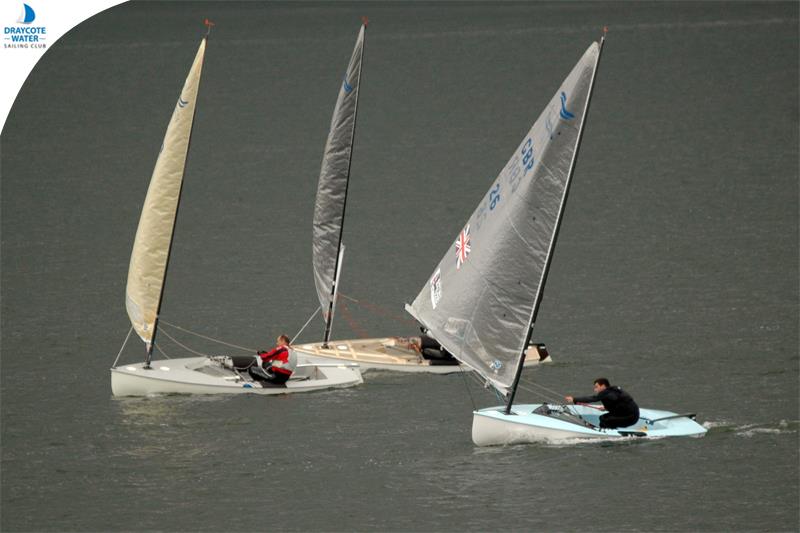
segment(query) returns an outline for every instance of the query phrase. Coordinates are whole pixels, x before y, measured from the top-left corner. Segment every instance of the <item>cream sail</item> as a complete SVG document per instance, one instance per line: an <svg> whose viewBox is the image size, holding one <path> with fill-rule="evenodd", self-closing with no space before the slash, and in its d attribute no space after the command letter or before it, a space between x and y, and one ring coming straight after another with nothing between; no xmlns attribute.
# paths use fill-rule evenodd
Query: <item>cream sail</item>
<svg viewBox="0 0 800 533"><path fill-rule="evenodd" d="M175 221L179 203L201 76L207 38L203 38L174 110L153 172L137 230L130 262L126 291L126 309L134 329L145 343L152 343L158 315Z"/></svg>

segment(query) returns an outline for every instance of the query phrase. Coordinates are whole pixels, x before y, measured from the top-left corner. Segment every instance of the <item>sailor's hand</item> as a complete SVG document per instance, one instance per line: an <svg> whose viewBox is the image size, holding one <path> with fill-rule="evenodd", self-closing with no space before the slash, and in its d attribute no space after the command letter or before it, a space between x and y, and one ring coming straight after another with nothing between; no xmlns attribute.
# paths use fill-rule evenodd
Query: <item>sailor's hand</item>
<svg viewBox="0 0 800 533"><path fill-rule="evenodd" d="M569 403L574 403L574 398L571 396L565 396L565 400Z"/></svg>

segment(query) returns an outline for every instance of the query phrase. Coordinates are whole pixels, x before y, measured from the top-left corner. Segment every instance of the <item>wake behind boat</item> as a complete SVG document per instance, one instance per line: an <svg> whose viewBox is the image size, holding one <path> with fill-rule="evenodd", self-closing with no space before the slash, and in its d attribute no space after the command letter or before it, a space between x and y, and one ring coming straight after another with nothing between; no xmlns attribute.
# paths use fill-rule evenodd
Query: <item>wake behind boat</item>
<svg viewBox="0 0 800 533"><path fill-rule="evenodd" d="M126 292L126 308L133 328L146 345L146 360L142 363L117 367L118 356L111 369L111 385L114 396L132 396L175 393L200 394L235 393L277 394L312 391L332 387L349 387L363 382L357 365L350 363L333 364L307 356L294 354L295 372L286 384L277 386L253 382L247 369L257 363L255 355L244 357L206 356L152 361L165 282L182 188L208 34L201 42L168 126L146 196L131 256Z"/></svg>

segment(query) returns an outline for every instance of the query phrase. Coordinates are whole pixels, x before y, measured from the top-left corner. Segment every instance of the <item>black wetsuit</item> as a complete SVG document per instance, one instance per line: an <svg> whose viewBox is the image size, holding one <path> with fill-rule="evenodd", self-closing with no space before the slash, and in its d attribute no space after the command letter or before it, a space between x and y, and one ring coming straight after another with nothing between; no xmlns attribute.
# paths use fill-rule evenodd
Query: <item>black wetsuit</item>
<svg viewBox="0 0 800 533"><path fill-rule="evenodd" d="M639 408L631 396L620 388L616 386L611 386L593 396L579 397L574 398L574 403L588 403L601 402L608 413L600 416L600 428L615 428L626 427L635 424L639 418Z"/></svg>
<svg viewBox="0 0 800 533"><path fill-rule="evenodd" d="M429 360L432 365L455 365L459 362L433 338L424 334L420 336L420 352L425 359Z"/></svg>

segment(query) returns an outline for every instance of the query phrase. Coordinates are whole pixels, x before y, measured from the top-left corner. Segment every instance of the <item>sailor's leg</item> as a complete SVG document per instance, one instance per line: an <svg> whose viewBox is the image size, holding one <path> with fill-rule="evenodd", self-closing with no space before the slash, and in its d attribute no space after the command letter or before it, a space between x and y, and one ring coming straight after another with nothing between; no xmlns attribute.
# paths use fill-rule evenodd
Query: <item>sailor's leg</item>
<svg viewBox="0 0 800 533"><path fill-rule="evenodd" d="M616 428L627 427L636 423L639 417L630 415L618 416L611 415L609 412L600 416L600 427L605 428L612 429Z"/></svg>

